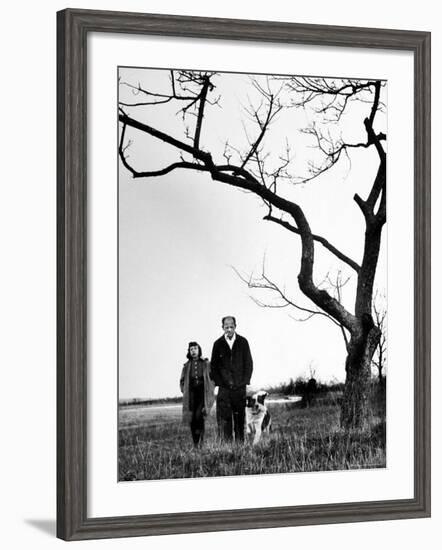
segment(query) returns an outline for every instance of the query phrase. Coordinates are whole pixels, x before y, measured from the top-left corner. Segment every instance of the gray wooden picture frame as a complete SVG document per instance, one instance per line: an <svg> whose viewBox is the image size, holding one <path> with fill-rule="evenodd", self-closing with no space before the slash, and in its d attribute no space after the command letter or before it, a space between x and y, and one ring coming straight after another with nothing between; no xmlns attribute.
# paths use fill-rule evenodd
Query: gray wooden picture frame
<svg viewBox="0 0 442 550"><path fill-rule="evenodd" d="M424 32L195 17L67 9L57 13L57 308L57 536L65 540L73 540L198 532L426 517L430 516L430 32ZM410 499L183 513L87 518L87 226L86 221L87 199L87 37L89 32L138 34L304 44L411 51L414 56L414 189L415 193L414 214L415 231L414 250L414 374L415 390L414 413L414 497Z"/></svg>

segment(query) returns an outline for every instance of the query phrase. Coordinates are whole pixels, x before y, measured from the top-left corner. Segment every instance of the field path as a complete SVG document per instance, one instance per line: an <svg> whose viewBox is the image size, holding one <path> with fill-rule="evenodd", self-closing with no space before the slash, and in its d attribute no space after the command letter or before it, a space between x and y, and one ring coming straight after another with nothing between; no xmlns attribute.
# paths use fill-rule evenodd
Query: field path
<svg viewBox="0 0 442 550"><path fill-rule="evenodd" d="M163 404L159 405L137 405L120 407L119 412L119 429L130 427L148 424L151 422L159 423L181 418L182 404ZM300 396L294 396L289 399L285 398L270 399L266 401L266 405L271 408L273 404L290 403L296 402L302 399ZM215 406L212 411L214 415Z"/></svg>

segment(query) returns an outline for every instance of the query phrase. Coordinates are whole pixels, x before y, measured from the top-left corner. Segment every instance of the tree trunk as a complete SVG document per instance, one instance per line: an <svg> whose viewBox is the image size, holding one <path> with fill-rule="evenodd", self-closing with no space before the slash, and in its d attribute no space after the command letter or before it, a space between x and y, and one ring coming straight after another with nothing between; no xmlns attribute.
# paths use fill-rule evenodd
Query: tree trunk
<svg viewBox="0 0 442 550"><path fill-rule="evenodd" d="M371 370L372 359L380 337L380 331L376 326L372 326L359 335L352 337L349 343L346 361L346 379L343 398L341 408L341 426L347 430L354 429L362 429L368 425L370 418L370 392Z"/></svg>

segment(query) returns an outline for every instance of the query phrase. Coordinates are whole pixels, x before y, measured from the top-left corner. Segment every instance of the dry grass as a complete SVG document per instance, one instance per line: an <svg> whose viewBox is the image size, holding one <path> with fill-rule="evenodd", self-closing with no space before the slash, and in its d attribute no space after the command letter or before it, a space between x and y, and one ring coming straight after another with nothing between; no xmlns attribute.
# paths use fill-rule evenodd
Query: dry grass
<svg viewBox="0 0 442 550"><path fill-rule="evenodd" d="M373 416L370 427L363 431L345 433L339 426L339 406L328 403L301 410L296 404L272 404L270 409L274 428L256 447L247 442L243 444L227 444L217 440L214 417L210 417L206 425L206 441L200 450L193 450L189 428L181 424L179 411L161 413L161 409L155 416L143 422L138 419L132 424L126 412L125 421L121 423L119 438L119 477L120 481L241 475L374 468L385 467L385 416L378 414Z"/></svg>

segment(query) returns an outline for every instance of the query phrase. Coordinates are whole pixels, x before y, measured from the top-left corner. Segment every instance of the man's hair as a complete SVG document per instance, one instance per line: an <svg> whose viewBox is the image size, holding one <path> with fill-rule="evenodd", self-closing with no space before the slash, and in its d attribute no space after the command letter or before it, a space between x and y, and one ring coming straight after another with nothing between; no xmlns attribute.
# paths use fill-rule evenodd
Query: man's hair
<svg viewBox="0 0 442 550"><path fill-rule="evenodd" d="M196 346L198 347L198 353L199 351L198 358L201 358L202 356L202 349L201 347L197 342L193 341L191 342L189 342L188 347L187 355L186 356L188 360L192 359L192 357L190 353L190 348Z"/></svg>
<svg viewBox="0 0 442 550"><path fill-rule="evenodd" d="M233 322L236 328L236 318L234 316L230 315L228 316L226 316L222 318L222 326L224 326L224 322L229 319L231 319Z"/></svg>

